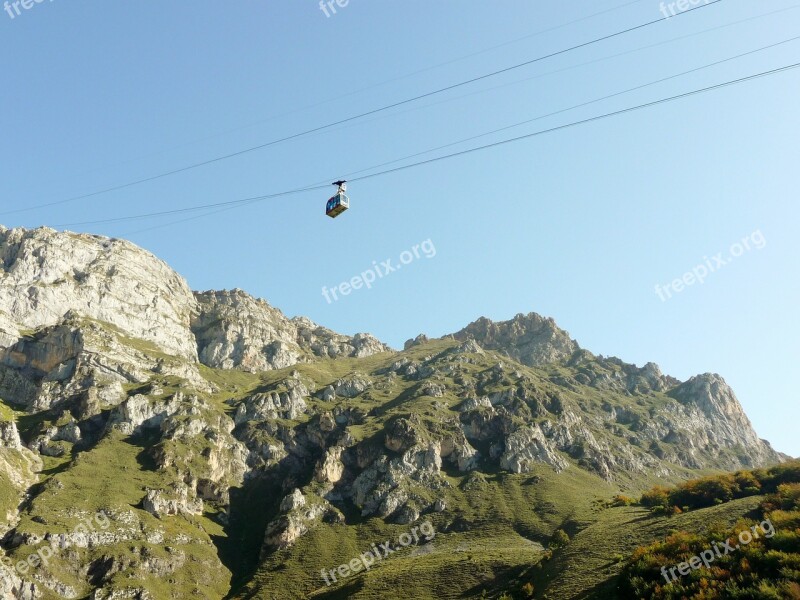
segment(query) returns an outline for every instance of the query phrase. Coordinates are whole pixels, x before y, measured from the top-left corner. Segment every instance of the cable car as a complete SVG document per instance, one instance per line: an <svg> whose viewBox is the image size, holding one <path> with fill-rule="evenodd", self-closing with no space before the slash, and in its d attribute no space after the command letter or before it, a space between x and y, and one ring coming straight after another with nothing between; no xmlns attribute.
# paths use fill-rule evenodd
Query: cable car
<svg viewBox="0 0 800 600"><path fill-rule="evenodd" d="M337 193L327 201L326 208L326 214L333 219L345 211L349 208L349 197L345 194L346 190L346 181L342 180L332 183L338 187Z"/></svg>

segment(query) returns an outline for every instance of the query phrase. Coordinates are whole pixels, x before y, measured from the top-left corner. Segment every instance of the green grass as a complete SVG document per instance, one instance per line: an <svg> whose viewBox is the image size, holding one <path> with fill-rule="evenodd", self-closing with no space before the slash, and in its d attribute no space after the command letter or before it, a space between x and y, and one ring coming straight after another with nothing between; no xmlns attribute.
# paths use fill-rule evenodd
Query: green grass
<svg viewBox="0 0 800 600"><path fill-rule="evenodd" d="M199 366L201 375L219 391L209 397L211 400L219 403L231 398L241 398L253 392L262 382L262 375L235 370L231 370L213 369L204 365Z"/></svg>
<svg viewBox="0 0 800 600"><path fill-rule="evenodd" d="M359 555L373 545L396 539L415 525L388 525L379 519L364 520L357 514L349 515L347 526L321 524L301 539L294 548L276 553L267 558L250 585L233 597L258 599L311 597L329 599L353 597L361 599L396 598L450 598L479 597L482 590L498 590L541 559L543 548L558 528L577 530L594 522L602 500L617 488L582 470L569 469L560 475L543 466L530 474L487 473L478 487L467 491L464 484L474 476L467 474L445 476L449 486L441 494L448 506L446 513L422 516L420 523L429 518L438 532L430 548L416 552L409 550L396 554L367 573L357 574L328 588L321 577L320 569L333 569ZM281 596L290 589L294 595Z"/></svg>
<svg viewBox="0 0 800 600"><path fill-rule="evenodd" d="M545 564L543 569L532 569L529 574L536 589L545 592L551 600L590 598L598 600L613 598L613 591L616 585L615 578L621 571L623 563L614 559L621 556L627 559L637 547L663 538L676 530L703 531L712 523L732 524L740 517L753 511L762 499L755 497L735 501L724 505L694 511L670 517L653 515L646 509L639 507L624 507L608 508L599 513L597 521L578 533L566 547L555 552L552 560Z"/></svg>
<svg viewBox="0 0 800 600"><path fill-rule="evenodd" d="M21 515L17 532L39 534L72 532L78 525L102 510L112 514L112 524L108 531L116 531L134 538L123 543L91 550L76 550L87 562L101 557L133 565L114 576L121 584L142 586L158 598L181 598L195 596L201 598L221 598L227 592L230 575L220 565L211 537L220 535L220 526L205 516L197 517L172 517L161 520L138 508L147 488L164 488L170 483L166 474L154 471L143 454L147 447L147 441L135 442L113 433L90 451L80 454L66 469L49 478L41 491ZM166 558L164 546L169 546L186 553L188 561L166 579L150 576L135 567L144 556L154 561ZM87 591L86 582L76 576L64 557L58 556L50 564L49 569L60 581ZM163 544L145 542L143 532L161 531L167 540ZM11 556L19 561L37 548L24 546ZM191 540L184 545L176 541L181 534ZM125 523L125 513L134 515L132 523ZM46 596L45 600L56 599L55 595Z"/></svg>
<svg viewBox="0 0 800 600"><path fill-rule="evenodd" d="M16 485L10 475L12 472L32 476L31 467L21 452L0 447L0 530L4 530L9 521L9 517L13 516L23 498L23 490Z"/></svg>
<svg viewBox="0 0 800 600"><path fill-rule="evenodd" d="M0 398L0 422L13 422L17 420L17 416L19 413L8 403L2 398Z"/></svg>

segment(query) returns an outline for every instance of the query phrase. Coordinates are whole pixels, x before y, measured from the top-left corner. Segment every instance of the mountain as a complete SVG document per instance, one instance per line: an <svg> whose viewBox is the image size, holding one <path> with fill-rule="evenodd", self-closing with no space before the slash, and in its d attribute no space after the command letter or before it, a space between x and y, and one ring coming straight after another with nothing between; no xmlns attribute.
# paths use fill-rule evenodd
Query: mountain
<svg viewBox="0 0 800 600"><path fill-rule="evenodd" d="M533 313L526 315L519 314L510 321L497 323L485 318L479 319L452 336L459 340L473 339L482 347L488 350L493 350L527 366L540 366L570 358L580 347L565 331L559 329L553 319L545 318Z"/></svg>
<svg viewBox="0 0 800 600"><path fill-rule="evenodd" d="M197 341L199 360L207 366L222 369L240 369L253 372L283 368L320 358L365 357L390 349L369 334L358 334L353 337L343 336L315 324L307 318L299 317L291 320L263 300L256 299L238 289L228 292L211 291L196 294L197 306L191 329Z"/></svg>
<svg viewBox="0 0 800 600"><path fill-rule="evenodd" d="M165 263L129 242L96 236L0 227L0 595L4 598L345 598L468 598L501 589L503 582L540 561L555 533L590 531L606 518L601 506L611 497L708 473L777 464L785 459L758 437L732 390L718 374L702 374L683 382L663 374L653 362L640 367L585 351L551 320L532 313L498 323L483 318L440 340L419 336L397 352L368 334L341 335L301 317L293 318L240 290L195 292ZM414 530L415 539L371 569L345 576L338 568L387 540L400 540ZM548 598L573 597L548 588ZM37 564L14 568L33 555Z"/></svg>

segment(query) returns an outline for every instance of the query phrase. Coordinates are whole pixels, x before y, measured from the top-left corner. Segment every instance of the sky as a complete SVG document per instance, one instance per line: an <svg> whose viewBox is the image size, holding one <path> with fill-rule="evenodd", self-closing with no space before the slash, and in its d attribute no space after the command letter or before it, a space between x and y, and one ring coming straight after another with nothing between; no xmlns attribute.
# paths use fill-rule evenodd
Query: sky
<svg viewBox="0 0 800 600"><path fill-rule="evenodd" d="M798 69L424 165L350 182L351 209L333 221L323 211L334 188L325 184L556 127L800 62L800 8L791 1L722 0L686 13L656 0L503 1L353 0L321 9L318 0L133 1L29 0L0 12L0 223L13 228L47 226L129 239L171 264L196 290L241 288L292 315L303 315L342 333L370 332L396 348L421 332L433 337L455 332L482 315L500 321L528 311L550 316L586 349L641 365L651 361L681 380L703 372L718 372L731 384L760 436L788 455L800 456L800 405L796 386L800 249L798 201ZM276 194L321 185L320 189L219 209L109 222L117 218ZM524 121L530 123L382 167L374 167ZM476 78L475 82L353 120L349 118ZM184 167L288 137L292 139L193 169ZM674 13L669 19L566 52L561 51ZM72 199L176 170L174 175L66 202ZM524 62L530 63L494 76L480 77ZM308 135L294 135L346 120Z"/></svg>

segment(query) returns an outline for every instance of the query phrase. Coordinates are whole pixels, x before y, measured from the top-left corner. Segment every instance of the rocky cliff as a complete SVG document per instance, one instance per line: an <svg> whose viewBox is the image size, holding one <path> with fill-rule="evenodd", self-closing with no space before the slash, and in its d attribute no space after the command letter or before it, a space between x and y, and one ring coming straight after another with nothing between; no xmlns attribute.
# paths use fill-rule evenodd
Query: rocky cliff
<svg viewBox="0 0 800 600"><path fill-rule="evenodd" d="M240 291L192 293L185 281L157 258L125 241L46 230L0 230L0 559L0 594L4 598L183 598L260 597L257 573L286 574L296 545L331 528L340 532L365 518L403 527L433 514L442 528L457 537L491 518L474 512L487 498L492 511L513 504L506 517L512 530L553 531L561 514L593 499L597 490L629 490L652 480L676 481L693 472L769 464L782 460L755 432L732 391L718 375L701 375L683 383L662 373L654 363L640 367L585 351L551 320L532 314L497 323L482 318L454 335L433 341L421 336L397 353L367 334L343 336L302 318L288 319L281 311ZM536 494L542 480L555 489L574 490L557 507L538 496L520 503L516 495ZM8 566L48 547L53 559L24 573ZM530 504L540 508L529 523L518 520ZM299 591L287 597L303 597L314 585L296 582ZM230 578L242 586L241 596L232 595ZM99 515L108 526L97 530Z"/></svg>
<svg viewBox="0 0 800 600"><path fill-rule="evenodd" d="M0 311L6 315L0 318L0 331L12 323L25 330L57 324L69 311L116 326L132 337L154 342L168 353L193 360L197 358L196 344L189 328L190 317L195 307L194 297L186 282L167 265L150 254L126 241L67 233L59 233L47 228L32 230L0 228Z"/></svg>
<svg viewBox="0 0 800 600"><path fill-rule="evenodd" d="M458 340L475 339L481 347L491 350L495 350L525 365L538 366L566 359L579 349L578 343L571 339L567 333L559 328L553 319L543 317L534 313L526 315L518 314L511 321L495 322L485 318L479 319L453 335Z"/></svg>
<svg viewBox="0 0 800 600"><path fill-rule="evenodd" d="M368 334L358 334L353 337L339 335L304 318L289 319L278 309L239 290L218 292L213 291L196 294L198 309L192 323L192 329L196 337L201 362L215 368L244 370L254 372L283 368L318 358L363 357L390 350L387 346Z"/></svg>

